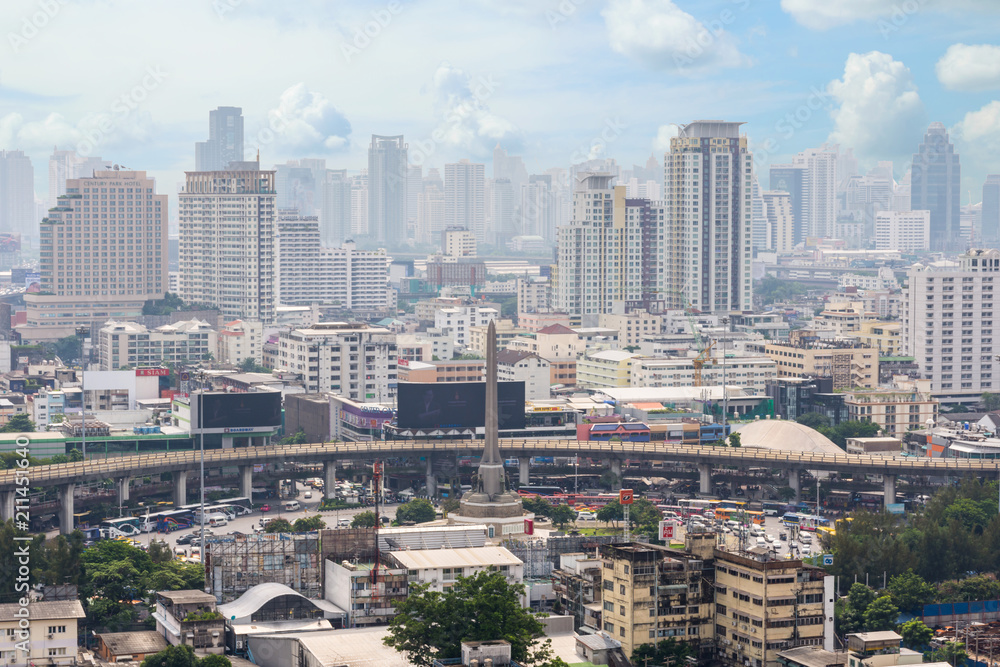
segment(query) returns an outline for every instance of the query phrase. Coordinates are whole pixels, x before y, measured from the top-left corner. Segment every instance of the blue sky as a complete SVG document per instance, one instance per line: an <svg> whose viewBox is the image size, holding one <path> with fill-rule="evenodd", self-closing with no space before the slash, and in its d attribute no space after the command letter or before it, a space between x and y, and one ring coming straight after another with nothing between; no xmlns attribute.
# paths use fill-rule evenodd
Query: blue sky
<svg viewBox="0 0 1000 667"><path fill-rule="evenodd" d="M193 142L207 138L207 110L223 104L244 107L248 148L260 148L264 166L299 157L325 157L330 168L362 169L370 134L403 134L429 166L467 157L488 162L497 141L524 156L531 172L566 166L583 155L610 155L627 167L655 153L660 160L675 124L707 117L743 121L766 182L766 165L832 139L852 148L863 166L892 159L899 178L929 121L944 122L962 155L964 187L977 201L984 174L1000 172L1000 3L995 0L381 0L302 0L280 3L269 0L5 0L0 9L0 148L26 150L36 163L38 192L46 191L46 159L53 146L76 149L155 174L163 191L172 193L194 161Z"/></svg>

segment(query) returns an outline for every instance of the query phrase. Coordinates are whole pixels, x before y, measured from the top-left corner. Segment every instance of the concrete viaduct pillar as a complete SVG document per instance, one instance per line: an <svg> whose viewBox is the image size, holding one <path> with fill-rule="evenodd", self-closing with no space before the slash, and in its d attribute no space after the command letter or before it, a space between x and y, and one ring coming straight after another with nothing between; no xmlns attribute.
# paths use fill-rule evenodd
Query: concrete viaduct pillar
<svg viewBox="0 0 1000 667"><path fill-rule="evenodd" d="M240 484L240 488L241 496L248 498L252 504L253 486L253 464L247 465L239 466Z"/></svg>
<svg viewBox="0 0 1000 667"><path fill-rule="evenodd" d="M0 495L0 521L5 522L8 520L15 518L15 506L16 490L2 492Z"/></svg>
<svg viewBox="0 0 1000 667"><path fill-rule="evenodd" d="M75 483L69 483L58 488L58 496L60 503L59 519L60 527L60 532L67 535L73 532L75 527L74 522L75 507L74 506L74 495Z"/></svg>
<svg viewBox="0 0 1000 667"><path fill-rule="evenodd" d="M426 464L426 489L428 497L433 498L437 496L437 481L434 469L434 463L433 456L429 455L425 458Z"/></svg>
<svg viewBox="0 0 1000 667"><path fill-rule="evenodd" d="M796 503L801 502L801 493L800 470L796 469L788 469L788 484L790 488L792 488L795 493L794 500Z"/></svg>
<svg viewBox="0 0 1000 667"><path fill-rule="evenodd" d="M130 499L130 486L131 478L127 476L116 479L116 481L120 504L121 505L127 504Z"/></svg>
<svg viewBox="0 0 1000 667"><path fill-rule="evenodd" d="M883 474L884 492L884 502L885 506L896 503L896 475L892 474Z"/></svg>
<svg viewBox="0 0 1000 667"><path fill-rule="evenodd" d="M187 471L182 470L173 472L174 491L173 498L175 508L187 504Z"/></svg>
<svg viewBox="0 0 1000 667"><path fill-rule="evenodd" d="M530 484L530 465L531 457L518 457L519 465L519 482L520 486L526 486Z"/></svg>
<svg viewBox="0 0 1000 667"><path fill-rule="evenodd" d="M622 467L622 463L621 459L613 458L609 461L610 465L610 470L615 477L619 486L623 483Z"/></svg>
<svg viewBox="0 0 1000 667"><path fill-rule="evenodd" d="M705 495L711 494L712 490L712 484L711 480L712 468L710 463L698 463L699 479L699 493Z"/></svg>
<svg viewBox="0 0 1000 667"><path fill-rule="evenodd" d="M328 499L334 499L336 496L336 460L332 460L324 462L324 497Z"/></svg>

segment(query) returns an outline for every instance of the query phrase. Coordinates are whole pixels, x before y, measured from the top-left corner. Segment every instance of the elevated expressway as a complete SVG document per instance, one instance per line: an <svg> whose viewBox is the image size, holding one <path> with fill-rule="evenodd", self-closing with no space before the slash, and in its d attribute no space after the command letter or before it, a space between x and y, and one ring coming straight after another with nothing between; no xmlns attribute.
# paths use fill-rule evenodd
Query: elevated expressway
<svg viewBox="0 0 1000 667"><path fill-rule="evenodd" d="M691 446L657 442L610 442L551 439L500 440L502 455L520 460L520 483L527 484L531 456L578 456L609 461L609 469L620 475L623 460L655 461L698 465L701 493L710 493L712 466L759 467L788 470L789 486L800 493L799 475L802 470L830 471L841 473L879 474L884 477L885 503L895 503L895 483L897 475L997 477L1000 472L1000 460L940 459L896 456L888 457L839 453L795 453L748 447ZM341 442L205 450L205 469L236 467L240 470L241 494L250 497L254 464L295 462L324 464L325 490L334 488L336 462L397 457L425 457L427 488L432 495L437 491L433 465L436 457L480 454L482 440L411 440L403 441ZM0 471L0 519L13 517L18 477L28 476L30 487L58 487L61 509L59 522L65 532L72 526L74 488L77 483L115 478L123 501L128 498L130 479L167 472L175 474L174 501L178 505L187 503L187 474L200 469L201 451L186 451L128 456Z"/></svg>

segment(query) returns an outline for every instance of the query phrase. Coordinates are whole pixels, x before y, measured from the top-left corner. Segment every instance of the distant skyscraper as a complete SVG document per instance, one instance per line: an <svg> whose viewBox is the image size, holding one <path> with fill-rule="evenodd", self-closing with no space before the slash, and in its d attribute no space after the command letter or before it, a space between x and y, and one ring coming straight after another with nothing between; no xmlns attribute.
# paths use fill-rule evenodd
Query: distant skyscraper
<svg viewBox="0 0 1000 667"><path fill-rule="evenodd" d="M680 128L679 135L671 140L671 148L665 159L666 231L667 284L666 293L673 307L690 307L703 312L720 313L751 310L752 210L753 158L747 147L747 137L740 134L740 122L696 121Z"/></svg>
<svg viewBox="0 0 1000 667"><path fill-rule="evenodd" d="M757 177L755 176L752 183L752 189L751 193L752 199L751 205L752 221L752 232L753 246L755 250L764 250L771 249L768 238L767 215L766 206Z"/></svg>
<svg viewBox="0 0 1000 667"><path fill-rule="evenodd" d="M435 168L430 168L427 175L422 180L422 189L418 199L418 219L416 231L418 241L427 244L442 244L441 234L444 228L445 210L445 203L444 182L440 176L439 170Z"/></svg>
<svg viewBox="0 0 1000 667"><path fill-rule="evenodd" d="M471 163L468 159L455 163L446 163L445 168L445 227L462 227L473 233L478 243L486 243L485 214L485 164Z"/></svg>
<svg viewBox="0 0 1000 667"><path fill-rule="evenodd" d="M545 241L551 244L556 242L556 229L560 219L562 204L560 196L553 184L553 178L551 174L529 175L529 182L521 186L520 199L517 209L517 224L523 235L542 237Z"/></svg>
<svg viewBox="0 0 1000 667"><path fill-rule="evenodd" d="M205 304L219 309L225 317L270 323L275 316L274 273L275 195L275 171L260 171L257 162L234 163L231 170L208 172L187 172L184 191L179 194L179 254L180 296L185 301Z"/></svg>
<svg viewBox="0 0 1000 667"><path fill-rule="evenodd" d="M917 152L913 156L911 172L911 210L930 210L930 250L935 251L965 249L960 235L961 175L959 156L950 142L947 131L942 123L936 122L931 124Z"/></svg>
<svg viewBox="0 0 1000 667"><path fill-rule="evenodd" d="M802 243L807 237L826 238L833 237L837 210L837 172L838 154L835 149L825 148L809 149L795 156L791 164L777 164L770 167L771 191L787 191L791 196L792 213L795 223L794 244Z"/></svg>
<svg viewBox="0 0 1000 667"><path fill-rule="evenodd" d="M324 183L326 175L325 159L303 159L301 160L290 160L284 164L275 166L276 206L280 209L296 209L301 216L319 216L323 210Z"/></svg>
<svg viewBox="0 0 1000 667"><path fill-rule="evenodd" d="M141 171L108 171L97 171L89 178L70 179L66 186L66 194L48 214L40 229L41 293L24 295L27 313L27 325L19 330L27 340L53 340L75 334L76 327L103 323L111 318L125 320L139 316L146 300L162 298L168 289L168 224L167 195L155 194L155 181Z"/></svg>
<svg viewBox="0 0 1000 667"><path fill-rule="evenodd" d="M324 247L336 247L352 236L351 224L352 220L352 190L351 181L346 170L326 170L323 203L323 211L320 217L320 226L321 242Z"/></svg>
<svg viewBox="0 0 1000 667"><path fill-rule="evenodd" d="M804 184L805 171L804 167L791 164L772 164L770 168L770 191L783 191L790 195L790 204L792 212L793 228L793 245L804 242L806 235L806 220Z"/></svg>
<svg viewBox="0 0 1000 667"><path fill-rule="evenodd" d="M210 112L209 135L208 141L196 143L196 171L220 171L226 169L230 162L240 162L244 160L244 121L241 107L220 107Z"/></svg>
<svg viewBox="0 0 1000 667"><path fill-rule="evenodd" d="M404 245L407 238L407 210L408 148L402 135L396 136L384 136L372 135L368 158L368 233L376 242L391 245Z"/></svg>
<svg viewBox="0 0 1000 667"><path fill-rule="evenodd" d="M21 151L15 150L8 151L0 150L0 231L20 234L25 245L28 238L38 239L38 220L35 215L34 190L34 174L30 158Z"/></svg>
<svg viewBox="0 0 1000 667"><path fill-rule="evenodd" d="M55 149L49 160L49 189L48 208L56 207L58 198L66 193L66 181L72 179L93 177L94 172L108 169L112 166L99 157L83 157L71 150L61 150Z"/></svg>
<svg viewBox="0 0 1000 667"><path fill-rule="evenodd" d="M989 175L984 183L982 196L981 227L982 238L996 243L1000 238L1000 175Z"/></svg>
<svg viewBox="0 0 1000 667"><path fill-rule="evenodd" d="M517 226L516 209L520 193L520 189L515 190L514 183L507 177L493 180L492 197L492 224L493 228L485 233L486 242L502 246L516 236L522 235L522 231Z"/></svg>
<svg viewBox="0 0 1000 667"><path fill-rule="evenodd" d="M519 190L521 184L527 182L528 176L523 160L520 156L509 156L506 150L502 148L498 142L494 150L493 157L493 180L504 178L509 179L515 187L515 190Z"/></svg>
<svg viewBox="0 0 1000 667"><path fill-rule="evenodd" d="M369 236L369 205L367 168L359 175L351 177L351 236Z"/></svg>
<svg viewBox="0 0 1000 667"><path fill-rule="evenodd" d="M793 237L793 219L790 193L780 191L763 191L761 197L766 222L765 226L766 248L781 252L788 252L794 248Z"/></svg>
<svg viewBox="0 0 1000 667"><path fill-rule="evenodd" d="M419 215L419 196L423 189L423 167L420 165L409 165L407 173L407 227L415 236Z"/></svg>

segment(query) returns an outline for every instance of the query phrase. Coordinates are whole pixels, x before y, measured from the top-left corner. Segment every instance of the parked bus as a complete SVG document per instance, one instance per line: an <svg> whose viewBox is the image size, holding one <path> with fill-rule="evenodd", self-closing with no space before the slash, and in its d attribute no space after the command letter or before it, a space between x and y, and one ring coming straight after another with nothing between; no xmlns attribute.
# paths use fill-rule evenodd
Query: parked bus
<svg viewBox="0 0 1000 667"><path fill-rule="evenodd" d="M685 517L689 516L692 514L700 514L708 510L713 510L715 506L716 501L697 499L679 499L678 504L683 508Z"/></svg>
<svg viewBox="0 0 1000 667"><path fill-rule="evenodd" d="M768 516L778 516L782 512L784 508L784 504L779 502L763 502L762 508L765 515Z"/></svg>
<svg viewBox="0 0 1000 667"><path fill-rule="evenodd" d="M518 489L518 493L523 496L554 496L563 494L563 489L556 486L535 486L530 485L526 486L523 486Z"/></svg>
<svg viewBox="0 0 1000 667"><path fill-rule="evenodd" d="M100 524L100 528L111 538L126 537L130 537L138 535L142 532L142 522L140 518L134 517L124 517L116 519L106 519Z"/></svg>
<svg viewBox="0 0 1000 667"><path fill-rule="evenodd" d="M784 525L788 527L792 527L799 528L801 524L801 516L797 513L791 512L784 514L781 520Z"/></svg>
<svg viewBox="0 0 1000 667"><path fill-rule="evenodd" d="M151 515L150 518L156 518L156 530L159 532L167 532L167 533L192 527L192 513L187 510L179 509L171 511L160 513L156 515Z"/></svg>

